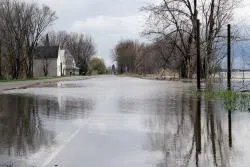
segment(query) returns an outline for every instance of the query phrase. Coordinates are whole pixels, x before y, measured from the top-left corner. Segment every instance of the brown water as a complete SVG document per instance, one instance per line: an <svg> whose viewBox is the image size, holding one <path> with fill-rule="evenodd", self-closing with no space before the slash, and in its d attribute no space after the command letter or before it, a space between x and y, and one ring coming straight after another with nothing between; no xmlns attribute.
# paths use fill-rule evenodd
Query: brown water
<svg viewBox="0 0 250 167"><path fill-rule="evenodd" d="M93 79L82 81L59 82L57 87L35 88L8 91L0 96L0 167L52 166L73 167L89 166L94 167L164 167L199 166L203 167L224 166L239 166L248 167L250 163L250 149L249 138L250 114L246 112L228 112L220 102L199 100L190 93L192 86L188 83L144 80L133 78L107 77L101 77Z"/></svg>

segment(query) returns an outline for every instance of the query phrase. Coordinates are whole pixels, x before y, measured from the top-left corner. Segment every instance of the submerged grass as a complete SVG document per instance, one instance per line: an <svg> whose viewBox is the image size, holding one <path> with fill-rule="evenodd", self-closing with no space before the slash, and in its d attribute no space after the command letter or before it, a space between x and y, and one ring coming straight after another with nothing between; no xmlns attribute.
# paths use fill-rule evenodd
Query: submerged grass
<svg viewBox="0 0 250 167"><path fill-rule="evenodd" d="M222 101L224 105L226 110L237 111L249 111L250 113L250 92L246 92L228 91L224 91L220 90L216 91L203 90L201 91L193 91L193 95L196 97L204 98L206 100L215 100Z"/></svg>

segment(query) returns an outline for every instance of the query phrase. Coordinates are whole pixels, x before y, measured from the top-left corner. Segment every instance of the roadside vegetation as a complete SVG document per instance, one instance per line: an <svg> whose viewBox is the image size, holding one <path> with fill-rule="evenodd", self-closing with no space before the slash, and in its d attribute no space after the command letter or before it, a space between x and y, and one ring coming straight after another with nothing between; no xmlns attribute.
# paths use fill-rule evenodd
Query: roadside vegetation
<svg viewBox="0 0 250 167"><path fill-rule="evenodd" d="M226 110L236 111L249 111L250 113L250 93L248 90L247 92L233 91L214 90L202 90L200 91L193 91L192 94L197 98L201 98L207 101L222 101L224 106Z"/></svg>
<svg viewBox="0 0 250 167"><path fill-rule="evenodd" d="M107 70L103 59L96 57L94 57L90 59L88 73L90 75L98 75L107 74Z"/></svg>

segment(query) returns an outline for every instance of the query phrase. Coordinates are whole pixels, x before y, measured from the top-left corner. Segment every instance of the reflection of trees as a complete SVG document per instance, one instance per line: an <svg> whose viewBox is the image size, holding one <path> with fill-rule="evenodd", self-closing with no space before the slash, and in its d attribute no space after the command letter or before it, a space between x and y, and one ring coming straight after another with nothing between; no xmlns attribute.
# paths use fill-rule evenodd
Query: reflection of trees
<svg viewBox="0 0 250 167"><path fill-rule="evenodd" d="M153 132L149 134L149 148L154 151L161 151L165 157L165 161L160 163L158 167L175 166L199 166L203 167L222 166L230 166L230 145L229 141L230 137L227 136L228 129L224 126L231 122L231 119L226 123L227 117L224 118L220 110L219 104L213 101L202 101L199 99L183 94L179 94L172 98L166 97L167 102L163 110L163 106L158 104L151 104L155 106L155 115L146 123L152 130Z"/></svg>
<svg viewBox="0 0 250 167"><path fill-rule="evenodd" d="M66 97L57 96L59 97L45 97L37 96L36 99L36 106L39 107L37 110L44 115L58 119L68 119L81 118L87 115L89 111L93 109L93 102L90 100L70 98L65 96Z"/></svg>
<svg viewBox="0 0 250 167"><path fill-rule="evenodd" d="M35 102L34 98L30 97L26 97L14 95L1 95L0 98L1 103L0 104L0 154L4 155L15 156L25 156L30 153L35 152L40 149L41 146L47 146L51 144L54 137L53 133L44 129L38 111L35 106Z"/></svg>
<svg viewBox="0 0 250 167"><path fill-rule="evenodd" d="M93 108L92 103L85 100L77 99L49 97L36 96L14 95L0 95L0 161L0 166L2 165L1 162L4 159L3 156L13 157L25 157L37 152L43 147L51 146L54 142L55 135L53 131L46 130L44 126L48 118L57 119L67 119L78 118L84 116L86 116L84 112ZM10 160L11 163L15 160Z"/></svg>

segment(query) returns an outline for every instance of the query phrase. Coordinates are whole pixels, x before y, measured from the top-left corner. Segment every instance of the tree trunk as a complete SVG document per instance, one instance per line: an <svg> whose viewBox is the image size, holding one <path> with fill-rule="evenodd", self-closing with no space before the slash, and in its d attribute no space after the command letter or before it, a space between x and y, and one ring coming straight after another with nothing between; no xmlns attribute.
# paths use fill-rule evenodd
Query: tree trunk
<svg viewBox="0 0 250 167"><path fill-rule="evenodd" d="M18 79L20 75L20 74L21 70L20 72L21 66L20 60L18 57L16 60L16 75L15 79Z"/></svg>
<svg viewBox="0 0 250 167"><path fill-rule="evenodd" d="M18 79L20 70L20 62L18 58L15 58L12 65L12 79Z"/></svg>
<svg viewBox="0 0 250 167"><path fill-rule="evenodd" d="M212 74L211 67L213 52L213 43L214 27L215 23L214 18L214 9L215 7L214 0L212 0L211 4L211 8L209 20L209 26L207 42L207 57L205 59L205 67L206 65L205 77L206 79Z"/></svg>
<svg viewBox="0 0 250 167"><path fill-rule="evenodd" d="M33 58L32 53L28 53L28 73L27 77L29 78L33 78Z"/></svg>
<svg viewBox="0 0 250 167"><path fill-rule="evenodd" d="M16 50L13 56L14 60L13 64L14 68L14 70L12 76L13 79L18 79L20 75L21 71L21 59L20 61L21 53L21 48L22 48L20 43L17 43L15 47L13 48Z"/></svg>
<svg viewBox="0 0 250 167"><path fill-rule="evenodd" d="M180 67L180 74L181 78L188 79L186 78L191 79L193 74L192 65L191 59L186 59L182 61Z"/></svg>
<svg viewBox="0 0 250 167"><path fill-rule="evenodd" d="M0 43L0 79L3 78L2 73L2 45Z"/></svg>
<svg viewBox="0 0 250 167"><path fill-rule="evenodd" d="M187 69L188 73L188 79L192 79L193 77L193 69L191 68L193 68L191 60L189 58L188 63L187 67L188 65L188 71Z"/></svg>
<svg viewBox="0 0 250 167"><path fill-rule="evenodd" d="M188 71L187 73L188 66L187 68L187 63L184 59L181 63L180 68L180 74L181 78L188 78Z"/></svg>

